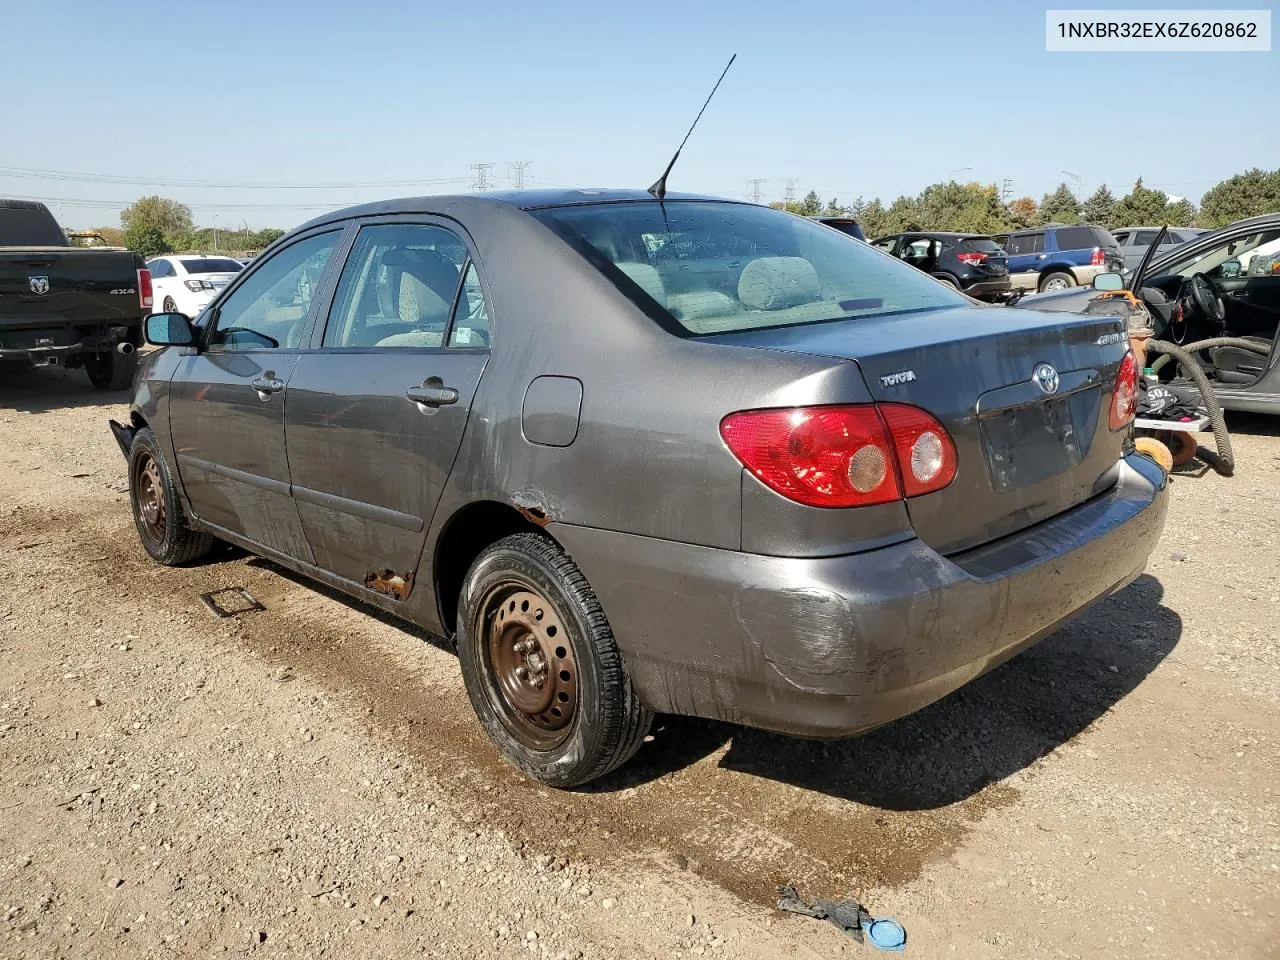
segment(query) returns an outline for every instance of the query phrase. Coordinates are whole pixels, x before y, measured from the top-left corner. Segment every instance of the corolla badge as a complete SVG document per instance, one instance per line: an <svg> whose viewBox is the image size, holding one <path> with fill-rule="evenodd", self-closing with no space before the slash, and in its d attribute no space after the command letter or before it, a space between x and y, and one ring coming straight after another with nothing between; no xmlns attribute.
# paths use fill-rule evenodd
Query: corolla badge
<svg viewBox="0 0 1280 960"><path fill-rule="evenodd" d="M1032 378L1045 395L1055 394L1059 387L1059 375L1057 370L1051 365L1047 363L1041 363L1036 366L1033 372Z"/></svg>
<svg viewBox="0 0 1280 960"><path fill-rule="evenodd" d="M34 294L39 295L44 295L48 293L50 288L49 280L47 276L28 276L29 290Z"/></svg>

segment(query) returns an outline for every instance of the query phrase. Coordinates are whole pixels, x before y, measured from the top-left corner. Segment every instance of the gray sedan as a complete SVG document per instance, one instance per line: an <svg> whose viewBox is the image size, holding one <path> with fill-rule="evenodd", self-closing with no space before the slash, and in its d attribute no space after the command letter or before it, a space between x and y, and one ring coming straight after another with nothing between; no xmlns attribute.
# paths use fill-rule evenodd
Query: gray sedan
<svg viewBox="0 0 1280 960"><path fill-rule="evenodd" d="M1140 574L1164 524L1165 475L1130 444L1137 372L1116 318L1052 315L979 306L899 261L818 223L752 204L630 192L569 191L410 199L348 209L305 224L264 252L198 317L152 314L145 332L162 349L142 361L128 423L112 425L127 457L135 523L146 552L163 564L195 562L218 537L456 641L468 694L484 728L510 762L535 778L565 788L608 773L635 753L655 711L722 719L804 736L851 736L919 709L1020 651Z"/></svg>

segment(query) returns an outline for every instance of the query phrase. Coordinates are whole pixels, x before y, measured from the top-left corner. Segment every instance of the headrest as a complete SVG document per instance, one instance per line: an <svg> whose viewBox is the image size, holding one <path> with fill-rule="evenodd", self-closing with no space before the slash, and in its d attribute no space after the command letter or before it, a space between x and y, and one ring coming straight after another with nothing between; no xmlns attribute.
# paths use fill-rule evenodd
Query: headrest
<svg viewBox="0 0 1280 960"><path fill-rule="evenodd" d="M808 260L798 257L763 257L752 261L743 269L738 286L738 298L746 308L757 310L777 310L821 300L821 286L817 271Z"/></svg>
<svg viewBox="0 0 1280 960"><path fill-rule="evenodd" d="M655 268L648 264L636 262L619 262L615 266L640 287L651 297L660 304L665 304L666 300L665 287L663 280Z"/></svg>

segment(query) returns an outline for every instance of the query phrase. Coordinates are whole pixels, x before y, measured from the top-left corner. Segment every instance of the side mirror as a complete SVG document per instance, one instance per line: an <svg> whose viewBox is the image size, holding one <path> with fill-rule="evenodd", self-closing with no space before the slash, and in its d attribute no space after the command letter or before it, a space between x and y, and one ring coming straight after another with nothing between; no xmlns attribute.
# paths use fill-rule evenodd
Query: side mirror
<svg viewBox="0 0 1280 960"><path fill-rule="evenodd" d="M1107 272L1096 275L1092 281L1092 285L1093 289L1101 291L1118 291L1124 289L1125 283L1124 279L1121 274L1112 272Z"/></svg>
<svg viewBox="0 0 1280 960"><path fill-rule="evenodd" d="M184 313L153 313L146 317L144 323L144 335L147 343L159 346L186 346L193 345L196 339L195 332L190 320Z"/></svg>

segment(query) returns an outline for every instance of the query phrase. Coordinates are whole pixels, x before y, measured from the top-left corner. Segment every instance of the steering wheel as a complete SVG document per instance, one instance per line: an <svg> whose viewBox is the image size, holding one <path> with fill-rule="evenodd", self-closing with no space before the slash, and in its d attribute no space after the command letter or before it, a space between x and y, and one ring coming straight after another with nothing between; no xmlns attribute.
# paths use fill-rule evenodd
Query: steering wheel
<svg viewBox="0 0 1280 960"><path fill-rule="evenodd" d="M1189 278L1187 285L1190 298L1196 307L1203 315L1220 325L1225 319L1226 312L1224 304L1212 282L1205 274L1197 272Z"/></svg>

